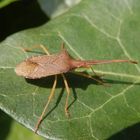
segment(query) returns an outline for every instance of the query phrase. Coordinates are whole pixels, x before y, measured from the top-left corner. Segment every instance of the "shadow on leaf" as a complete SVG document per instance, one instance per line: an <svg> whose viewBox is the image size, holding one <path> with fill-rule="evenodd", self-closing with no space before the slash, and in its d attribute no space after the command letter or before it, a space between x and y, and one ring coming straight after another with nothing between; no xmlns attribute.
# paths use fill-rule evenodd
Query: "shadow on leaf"
<svg viewBox="0 0 140 140"><path fill-rule="evenodd" d="M71 103L70 103L68 108L70 108L74 103L77 99L77 94L75 89L78 88L82 88L80 89L86 90L89 85L91 84L99 86L104 86L100 84L96 81L92 79L87 78L77 75L76 75L72 73L66 73L65 75L68 82L69 86L72 90L71 94L72 92L74 99ZM27 82L34 85L45 88L49 88L51 89L53 84L54 78L54 76L48 76L48 77L37 79L26 79ZM45 118L57 107L60 102L63 95L64 89L65 89L63 80L61 76L62 75L58 75L58 81L56 89L57 88L62 88L58 98L55 105L54 106L46 115L44 118ZM111 86L111 84L124 84L129 85L134 84L133 82L121 81L118 80L104 79L102 81ZM93 77L99 79L97 80L101 80L100 78L96 76L97 77ZM136 83L136 85L140 85L140 83ZM105 86L108 88L109 88L109 86Z"/></svg>
<svg viewBox="0 0 140 140"><path fill-rule="evenodd" d="M140 140L140 123L138 123L125 129L121 131L116 134L115 134L106 140Z"/></svg>
<svg viewBox="0 0 140 140"><path fill-rule="evenodd" d="M92 79L88 78L78 75L76 75L72 73L66 73L65 75L68 82L70 88L80 88L84 90L88 89L87 88L90 84L102 86L101 84L96 81ZM50 76L46 77L38 79L26 79L27 82L34 85L41 87L48 88L52 88L53 83L54 79L54 76ZM101 78L97 76L93 76L93 78L94 78L101 81L102 82L110 85L111 86L113 84L118 84L122 85L120 84L130 85L134 84L133 82L115 80L103 78L101 80ZM58 75L58 79L57 88L60 88L64 87L64 83L62 78L61 75ZM135 86L136 85L140 85L140 83L135 83ZM108 87L110 86L105 86Z"/></svg>
<svg viewBox="0 0 140 140"><path fill-rule="evenodd" d="M70 88L83 88L81 89L86 90L88 86L88 85L92 84L96 85L100 85L99 83L92 79L83 77L81 76L70 73L66 73L65 75L68 82ZM51 88L53 84L54 78L54 76L50 76L46 77L38 79L26 79L27 82L34 85L41 87L47 88ZM58 79L57 88L59 88L64 87L64 83L62 78L61 75L58 75ZM97 77L93 77L95 78L99 80L99 78Z"/></svg>
<svg viewBox="0 0 140 140"><path fill-rule="evenodd" d="M66 73L68 74L65 74L67 80L70 88L72 89L72 90L71 94L72 93L74 98L72 102L70 103L69 104L68 108L70 108L74 103L77 99L77 94L75 88L83 88L81 89L86 90L88 86L88 85L92 84L99 85L99 83L98 83L92 79L87 78L77 75L70 73ZM48 77L37 79L25 79L28 83L41 87L45 88L49 88L51 89L53 84L54 78L54 76L48 76ZM58 81L56 89L57 88L62 88L60 94L59 92L59 96L56 102L56 103L52 109L48 112L47 113L42 121L58 106L60 102L64 92L65 87L64 84L63 80L61 76L62 75L58 75ZM97 78L96 76L95 78Z"/></svg>

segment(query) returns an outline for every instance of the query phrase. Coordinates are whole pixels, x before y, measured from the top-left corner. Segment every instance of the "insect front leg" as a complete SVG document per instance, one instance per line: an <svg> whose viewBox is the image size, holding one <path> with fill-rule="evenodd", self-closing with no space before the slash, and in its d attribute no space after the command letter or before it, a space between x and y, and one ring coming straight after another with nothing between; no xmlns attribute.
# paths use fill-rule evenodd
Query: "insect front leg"
<svg viewBox="0 0 140 140"><path fill-rule="evenodd" d="M31 51L36 48L40 48L41 49L48 55L50 55L50 54L47 48L41 44L40 45L31 47L32 48L25 48L22 50L27 51Z"/></svg>

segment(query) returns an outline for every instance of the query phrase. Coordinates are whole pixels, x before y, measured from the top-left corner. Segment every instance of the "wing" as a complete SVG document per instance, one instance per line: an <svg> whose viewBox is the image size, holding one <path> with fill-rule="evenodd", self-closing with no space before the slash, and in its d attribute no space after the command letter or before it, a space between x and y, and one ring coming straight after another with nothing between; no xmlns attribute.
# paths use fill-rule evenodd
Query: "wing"
<svg viewBox="0 0 140 140"><path fill-rule="evenodd" d="M15 70L15 73L16 71L17 75L22 76L26 78L33 79L35 79L48 76L53 75L64 73L69 71L70 69L69 64L69 60L68 62L69 57L65 58L64 59L65 55L61 54L56 54L58 55L52 55L48 56L46 55L33 57L29 58L26 60L22 62L18 65L17 66Z"/></svg>

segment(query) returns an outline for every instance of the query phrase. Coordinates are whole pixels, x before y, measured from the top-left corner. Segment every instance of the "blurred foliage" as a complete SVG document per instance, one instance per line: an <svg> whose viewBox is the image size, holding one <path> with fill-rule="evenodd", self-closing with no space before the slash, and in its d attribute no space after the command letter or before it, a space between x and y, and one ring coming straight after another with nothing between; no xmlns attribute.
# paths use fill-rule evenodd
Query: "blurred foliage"
<svg viewBox="0 0 140 140"><path fill-rule="evenodd" d="M35 133L28 129L24 127L15 121L10 117L6 114L4 112L0 111L0 140L26 140L24 139L29 140L43 140L45 139L41 137L35 134Z"/></svg>
<svg viewBox="0 0 140 140"><path fill-rule="evenodd" d="M16 0L0 0L0 8L4 7L8 5L13 2L18 1Z"/></svg>

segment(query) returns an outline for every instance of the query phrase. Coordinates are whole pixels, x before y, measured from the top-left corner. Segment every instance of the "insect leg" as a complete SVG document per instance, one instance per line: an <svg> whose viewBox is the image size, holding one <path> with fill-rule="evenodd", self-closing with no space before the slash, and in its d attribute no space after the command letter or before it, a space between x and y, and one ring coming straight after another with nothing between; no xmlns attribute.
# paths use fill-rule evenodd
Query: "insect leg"
<svg viewBox="0 0 140 140"><path fill-rule="evenodd" d="M94 74L97 75L97 74L93 69L91 66L89 67Z"/></svg>
<svg viewBox="0 0 140 140"><path fill-rule="evenodd" d="M37 133L37 131L39 127L39 126L41 123L43 119L44 114L45 114L49 104L54 94L57 82L57 75L55 75L55 79L53 85L50 95L46 104L43 111L42 112L41 116L39 118L35 127L35 133Z"/></svg>
<svg viewBox="0 0 140 140"><path fill-rule="evenodd" d="M66 116L70 117L69 116L68 107L68 101L70 93L70 89L69 88L68 83L65 76L63 75L65 74L61 74L63 78L66 89L67 93L65 105L65 112Z"/></svg>
<svg viewBox="0 0 140 140"><path fill-rule="evenodd" d="M65 49L64 48L64 42L62 42L61 46L61 50Z"/></svg>
<svg viewBox="0 0 140 140"><path fill-rule="evenodd" d="M30 51L36 48L41 48L47 55L51 55L50 54L47 49L48 48L44 47L41 43L40 45L31 47L32 48L24 48L24 51Z"/></svg>
<svg viewBox="0 0 140 140"><path fill-rule="evenodd" d="M75 74L88 78L92 79L101 84L107 86L107 84L106 84L102 81L93 77L90 75L84 73L78 72L70 72L74 74Z"/></svg>

